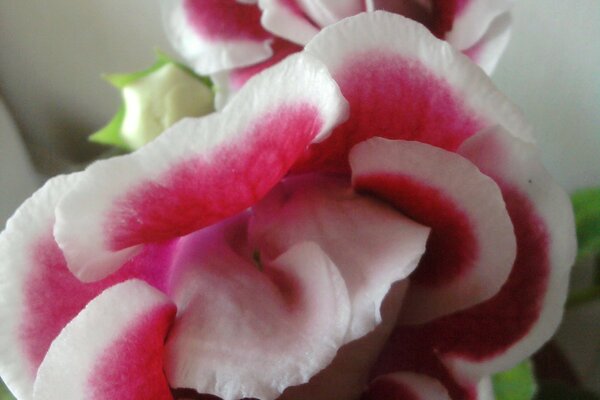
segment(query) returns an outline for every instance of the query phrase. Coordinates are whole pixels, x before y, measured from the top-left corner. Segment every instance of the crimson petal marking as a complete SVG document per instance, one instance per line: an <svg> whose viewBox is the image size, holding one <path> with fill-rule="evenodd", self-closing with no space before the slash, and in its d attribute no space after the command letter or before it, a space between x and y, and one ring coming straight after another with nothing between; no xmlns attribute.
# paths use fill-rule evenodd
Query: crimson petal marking
<svg viewBox="0 0 600 400"><path fill-rule="evenodd" d="M378 377L371 383L365 395L361 400L450 400L448 392L440 382L428 376L409 372L399 372Z"/></svg>
<svg viewBox="0 0 600 400"><path fill-rule="evenodd" d="M335 266L317 245L309 243L298 244L272 262L259 262L257 266L250 259L238 253L240 249L231 242L231 237L245 232L247 221L237 219L192 234L184 239L178 263L181 273L175 281L175 301L179 308L179 313L166 345L166 371L169 381L174 388L191 388L200 393L213 394L227 400L251 397L267 400L274 399L287 387L304 383L332 361L346 334L350 318L350 307L348 294L343 281Z"/></svg>
<svg viewBox="0 0 600 400"><path fill-rule="evenodd" d="M427 250L416 271L410 277L411 282L400 318L404 323L422 323L446 314L470 307L496 294L508 276L515 260L516 246L512 223L497 185L463 157L423 143L374 138L355 146L350 155L353 174L353 184L356 190L369 193L387 201L408 217L433 229L427 244Z"/></svg>
<svg viewBox="0 0 600 400"><path fill-rule="evenodd" d="M248 65L265 60L273 54L270 45L273 38L271 34L263 29L260 22L261 12L255 4L244 3L233 0L161 0L165 28L171 43L177 51L187 59L198 73L205 75L219 71Z"/></svg>
<svg viewBox="0 0 600 400"><path fill-rule="evenodd" d="M489 335L483 348L474 349L480 354L472 354L472 350L457 345L449 354L450 363L468 377L490 374L507 369L534 352L550 338L560 323L568 288L568 276L575 258L577 246L572 209L568 196L553 180L543 166L536 148L515 138L501 128L493 128L477 135L463 145L459 152L499 184L515 227L518 248L517 259L508 281L499 294L471 312L470 317L475 317L495 315L501 322L498 331L507 330L502 341L495 341Z"/></svg>
<svg viewBox="0 0 600 400"><path fill-rule="evenodd" d="M381 321L380 309L382 301L393 283L407 277L415 268L424 252L429 229L406 218L384 203L367 197L360 196L353 192L347 181L310 176L290 179L275 188L267 197L253 208L254 214L249 227L251 245L262 251L261 255L267 259L274 259L296 244L308 241L317 243L336 265L345 281L352 304L352 319L346 341L354 340L373 330Z"/></svg>
<svg viewBox="0 0 600 400"><path fill-rule="evenodd" d="M526 140L531 140L528 126L519 110L497 90L487 76L463 55L444 42L437 39L420 24L397 15L379 11L348 18L325 29L307 45L306 50L325 62L350 104L351 115L348 121L337 128L326 141L311 146L307 157L297 166L295 170L348 170L347 154L355 144L374 136L420 141L453 151L466 139L485 127L501 124L512 132L517 132Z"/></svg>
<svg viewBox="0 0 600 400"><path fill-rule="evenodd" d="M496 296L467 310L418 326L398 326L377 364L376 374L406 369L421 372L430 373L444 383L456 400L465 397L463 388L455 382L476 382L483 376L507 369L536 351L553 333L560 322L568 284L568 274L576 253L574 222L570 202L565 192L554 183L543 167L534 146L520 141L501 129L497 128L480 133L465 143L459 152L496 181L501 189L514 226L517 239L517 258L507 281Z"/></svg>
<svg viewBox="0 0 600 400"><path fill-rule="evenodd" d="M69 321L79 313L87 303L105 289L119 282L136 277L166 292L170 261L175 243L168 243L146 246L140 254L129 262L116 274L93 284L84 284L75 278L67 268L65 260L52 235L52 227L54 223L54 208L62 196L81 178L81 173L52 178L29 199L24 203L10 220L0 238L0 284L1 298L0 317L3 322L3 333L0 337L0 373L16 396L21 399L30 399L32 395L33 380L37 370L51 343Z"/></svg>
<svg viewBox="0 0 600 400"><path fill-rule="evenodd" d="M261 23L267 30L280 37L302 46L309 42L312 37L317 34L320 28L314 24L305 13L301 6L298 4L298 0L259 0L258 3L263 12L261 19Z"/></svg>
<svg viewBox="0 0 600 400"><path fill-rule="evenodd" d="M74 274L84 281L97 280L111 273L135 252L140 244L161 241L189 233L239 212L255 203L279 181L312 141L323 139L334 126L347 116L347 105L337 86L321 63L308 55L300 54L289 57L281 63L251 79L222 112L197 119L185 119L168 130L156 140L132 154L95 163L86 170L80 181L57 206L57 220L54 233Z"/></svg>
<svg viewBox="0 0 600 400"><path fill-rule="evenodd" d="M446 40L461 51L471 47L481 40L497 17L508 12L515 0L465 0L463 5L458 9L451 31L446 35Z"/></svg>
<svg viewBox="0 0 600 400"><path fill-rule="evenodd" d="M172 399L169 386L163 373L164 341L168 330L175 316L176 308L165 295L141 281L131 280L109 288L89 303L83 311L71 321L53 342L39 369L34 386L34 400L124 399Z"/></svg>

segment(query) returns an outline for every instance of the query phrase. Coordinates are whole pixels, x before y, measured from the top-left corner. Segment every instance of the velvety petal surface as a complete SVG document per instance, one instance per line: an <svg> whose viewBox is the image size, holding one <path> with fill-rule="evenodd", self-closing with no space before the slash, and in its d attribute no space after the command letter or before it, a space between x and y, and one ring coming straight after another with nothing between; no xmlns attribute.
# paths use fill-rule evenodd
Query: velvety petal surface
<svg viewBox="0 0 600 400"><path fill-rule="evenodd" d="M292 178L277 186L266 198L253 208L254 214L250 227L251 246L261 250L261 259L271 260L278 257L296 244L307 241L316 242L338 267L348 289L352 305L352 318L347 341L356 339L371 331L381 322L380 309L383 299L394 282L404 279L413 271L424 252L429 230L402 215L388 205L372 198L357 195L346 180L311 176Z"/></svg>
<svg viewBox="0 0 600 400"><path fill-rule="evenodd" d="M479 68L445 42L438 40L422 25L397 15L379 11L351 17L325 29L307 45L306 50L325 62L350 104L350 118L336 129L327 140L311 146L307 155L296 167L297 171L316 170L348 171L347 154L355 144L371 137L378 136L393 139L416 140L452 151L456 150L462 142L483 128L499 124L527 140L531 140L528 126L519 110L502 95Z"/></svg>
<svg viewBox="0 0 600 400"><path fill-rule="evenodd" d="M0 317L3 322L3 328L0 334L0 372L4 380L19 399L31 399L33 382L36 372L50 345L66 324L82 310L87 303L108 287L127 279L138 278L163 291L167 291L170 260L174 252L175 243L165 243L145 246L138 255L125 264L118 273L93 284L83 284L69 271L62 253L51 234L54 221L54 208L63 195L81 178L80 173L53 178L24 203L9 221L6 229L0 236L0 288L2 295L0 302Z"/></svg>
<svg viewBox="0 0 600 400"><path fill-rule="evenodd" d="M400 372L382 376L371 382L367 391L361 400L451 400L447 391L441 383L434 379L425 375L418 374L407 372Z"/></svg>
<svg viewBox="0 0 600 400"><path fill-rule="evenodd" d="M434 376L445 384L454 399L464 399L467 388L484 376L509 368L535 351L553 334L560 321L567 290L569 271L575 256L576 246L572 211L568 197L552 180L544 169L534 146L520 141L498 127L476 135L461 147L460 153L476 165L481 171L495 180L501 190L514 226L517 242L517 257L508 279L497 295L482 303L464 311L418 326L399 326L393 334L377 365L376 373L409 369Z"/></svg>
<svg viewBox="0 0 600 400"><path fill-rule="evenodd" d="M349 325L351 308L345 284L336 267L323 251L314 243L304 242L292 247L273 261L253 260L239 243L246 229L247 222L243 216L197 232L184 239L178 261L180 272L174 280L174 299L178 307L177 319L166 343L166 371L170 384L176 388L191 388L198 392L216 395L225 400L235 400L248 397L267 400L274 399L288 387L304 383L330 363L343 343Z"/></svg>
<svg viewBox="0 0 600 400"><path fill-rule="evenodd" d="M417 142L374 138L355 146L350 155L353 185L357 191L374 196L388 202L404 215L432 229L427 245L427 250L416 271L410 275L410 284L400 318L404 323L421 323L446 314L470 307L496 294L510 273L516 254L516 245L512 224L500 191L494 181L482 173L471 163L459 155L425 144Z"/></svg>
<svg viewBox="0 0 600 400"><path fill-rule="evenodd" d="M162 241L187 234L237 213L255 203L279 181L312 141L323 139L335 125L346 117L347 108L338 88L322 64L308 55L299 54L288 58L283 62L251 79L222 112L197 119L185 119L168 130L154 141L134 153L95 163L85 171L80 181L59 203L54 234L65 254L69 267L80 279L87 281L99 279L112 272L139 250L141 244Z"/></svg>
<svg viewBox="0 0 600 400"><path fill-rule="evenodd" d="M172 44L186 59L199 74L206 75L219 71L253 64L269 58L272 54L270 44L273 38L260 24L261 13L256 4L231 0L161 0L165 29Z"/></svg>
<svg viewBox="0 0 600 400"><path fill-rule="evenodd" d="M163 371L164 351L164 341L176 311L175 307L165 295L141 281L131 280L109 288L89 303L83 311L71 321L53 342L38 371L34 387L34 400L124 399L128 400L147 399L173 399Z"/></svg>

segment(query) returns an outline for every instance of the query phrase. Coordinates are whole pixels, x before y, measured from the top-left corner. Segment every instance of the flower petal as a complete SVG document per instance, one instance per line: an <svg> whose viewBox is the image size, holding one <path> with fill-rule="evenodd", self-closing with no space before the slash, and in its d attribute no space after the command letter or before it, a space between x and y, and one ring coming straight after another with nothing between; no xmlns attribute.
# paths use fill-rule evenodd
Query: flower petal
<svg viewBox="0 0 600 400"><path fill-rule="evenodd" d="M513 0L463 0L461 5L457 10L451 31L446 35L446 40L460 50L465 50L478 43L488 30L494 20L499 16L507 12L515 1Z"/></svg>
<svg viewBox="0 0 600 400"><path fill-rule="evenodd" d="M379 377L372 382L362 400L450 400L448 393L442 384L429 376L407 372L401 372L386 375Z"/></svg>
<svg viewBox="0 0 600 400"><path fill-rule="evenodd" d="M212 75L211 77L217 88L216 92L215 103L217 110L222 109L231 98L233 94L237 93L246 82L255 75L267 68L277 64L288 56L294 53L302 50L302 48L290 42L277 38L273 41L272 48L274 53L273 56L265 61L250 66L238 68L231 71L225 71Z"/></svg>
<svg viewBox="0 0 600 400"><path fill-rule="evenodd" d="M490 25L487 31L478 42L464 51L464 53L482 68L488 75L493 72L497 64L509 41L511 33L512 21L510 13L507 12L497 17Z"/></svg>
<svg viewBox="0 0 600 400"><path fill-rule="evenodd" d="M125 264L118 273L93 284L84 284L74 277L67 268L65 260L52 235L52 227L54 223L54 207L66 192L82 177L80 173L53 178L21 206L9 222L6 229L0 236L0 284L3 295L0 301L0 318L3 322L3 331L0 337L0 373L17 398L31 398L35 374L51 343L69 321L79 313L87 303L108 287L133 277L141 279L166 292L170 261L173 254L173 242L144 247L140 254Z"/></svg>
<svg viewBox="0 0 600 400"><path fill-rule="evenodd" d="M166 31L172 44L186 59L199 74L206 75L219 71L253 64L269 58L272 54L270 43L273 39L272 35L263 29L260 22L261 12L255 4L249 4L234 0L162 0L163 15Z"/></svg>
<svg viewBox="0 0 600 400"><path fill-rule="evenodd" d="M509 279L498 295L467 313L463 318L477 319L495 317L498 322L492 331L482 326L479 332L472 334L474 338L483 339L478 347L455 346L449 354L454 366L469 376L479 376L507 369L531 354L551 337L560 323L568 288L568 276L576 254L576 243L573 213L568 196L552 179L543 166L536 148L513 137L501 128L494 128L479 134L461 146L460 153L473 162L481 171L494 179L500 186L515 228L518 248L517 258ZM460 317L454 324L461 322Z"/></svg>
<svg viewBox="0 0 600 400"><path fill-rule="evenodd" d="M250 240L254 247L261 250L261 256L272 260L296 244L307 241L316 242L338 267L348 289L352 305L352 320L346 341L357 339L374 329L381 321L380 311L381 303L393 283L407 277L415 268L424 252L429 230L401 215L388 205L371 198L358 195L352 191L347 181L310 176L290 179L276 187L263 201L253 208L254 214L250 227Z"/></svg>
<svg viewBox="0 0 600 400"><path fill-rule="evenodd" d="M333 24L344 18L354 15L366 10L363 0L296 0L305 13L317 26L324 27L328 25Z"/></svg>
<svg viewBox="0 0 600 400"><path fill-rule="evenodd" d="M253 397L267 400L276 398L287 387L307 382L316 373L329 364L342 344L347 331L350 317L350 304L344 283L335 266L317 245L309 243L298 244L272 262L254 264L248 257L244 257L232 240L246 230L246 218L237 218L195 233L184 239L178 263L181 273L175 280L175 301L180 311L166 345L166 373L173 388L193 388L199 393L213 394L227 400Z"/></svg>
<svg viewBox="0 0 600 400"><path fill-rule="evenodd" d="M185 119L135 153L95 163L85 171L81 180L58 205L55 235L65 254L69 267L80 279L87 281L99 279L112 272L135 253L139 244L161 241L189 233L239 212L256 202L278 182L312 141L322 139L334 125L346 117L346 103L321 63L306 55L293 56L251 80L222 112L198 119Z"/></svg>
<svg viewBox="0 0 600 400"><path fill-rule="evenodd" d="M516 256L516 246L513 227L500 191L492 179L484 175L472 164L460 156L423 143L406 141L392 141L380 138L374 138L355 146L350 155L353 174L353 185L357 191L375 195L378 199L386 200L404 215L432 229L427 245L427 250L416 271L409 277L411 281L400 319L404 323L421 323L474 305L495 295L508 277Z"/></svg>
<svg viewBox="0 0 600 400"><path fill-rule="evenodd" d="M262 25L268 30L274 34L285 39L302 46L318 33L320 27L316 26L314 22L310 20L298 2L298 0L259 0L259 6L263 11L261 19Z"/></svg>
<svg viewBox="0 0 600 400"><path fill-rule="evenodd" d="M349 342L339 349L333 361L323 370L316 375L306 384L288 388L277 400L296 400L300 399L321 400L354 400L359 398L364 391L370 381L370 371L394 326L407 286L407 279L394 284L386 296L381 307L382 322L372 331L359 339Z"/></svg>
<svg viewBox="0 0 600 400"><path fill-rule="evenodd" d="M325 62L350 104L351 115L347 122L338 127L326 141L311 146L307 157L297 166L296 170L348 170L347 154L355 144L371 137L378 136L394 139L417 140L449 150L456 150L463 141L485 127L500 124L512 132L518 132L525 140L530 140L529 128L518 109L503 96L480 69L446 43L437 39L420 24L397 15L379 11L352 17L325 29L307 45L306 50Z"/></svg>
<svg viewBox="0 0 600 400"><path fill-rule="evenodd" d="M493 373L508 369L537 350L554 332L560 321L567 290L569 270L576 253L574 222L570 203L566 194L552 180L543 167L534 146L521 141L499 128L494 128L476 135L461 147L460 152L499 184L514 226L517 239L517 258L507 281L497 295L474 307L423 325L397 327L377 364L377 374L407 369L431 374L444 383L452 395L463 392L465 386Z"/></svg>
<svg viewBox="0 0 600 400"><path fill-rule="evenodd" d="M96 298L74 319L69 323L52 344L38 371L34 387L34 399L78 400L83 399L172 399L170 389L163 372L164 340L175 315L176 308L165 295L138 280L130 280L108 289Z"/></svg>

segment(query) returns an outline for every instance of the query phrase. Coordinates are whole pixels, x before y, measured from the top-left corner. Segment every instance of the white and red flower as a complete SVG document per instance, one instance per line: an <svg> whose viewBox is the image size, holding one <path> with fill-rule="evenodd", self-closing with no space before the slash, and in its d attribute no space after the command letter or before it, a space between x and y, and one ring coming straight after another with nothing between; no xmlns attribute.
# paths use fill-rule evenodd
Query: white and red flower
<svg viewBox="0 0 600 400"><path fill-rule="evenodd" d="M422 23L439 38L446 40L456 48L467 55L488 73L493 71L509 40L511 24L510 9L514 0L162 0L165 24L172 44L200 75L211 75L217 84L217 104L224 104L230 92L235 92L254 74L280 61L289 55L299 51L322 29L343 19L366 11L383 10L393 12ZM404 37L393 37L398 41L403 41Z"/></svg>
<svg viewBox="0 0 600 400"><path fill-rule="evenodd" d="M304 51L253 77L222 111L203 118L183 120L137 152L92 164L85 172L54 178L20 207L0 237L0 374L19 399L145 399L202 398L199 394L211 394L229 400L251 397L262 399L491 399L487 377L526 358L551 336L560 321L576 241L569 199L543 169L523 117L477 66L418 24L390 13L374 12L343 20L315 35Z"/></svg>

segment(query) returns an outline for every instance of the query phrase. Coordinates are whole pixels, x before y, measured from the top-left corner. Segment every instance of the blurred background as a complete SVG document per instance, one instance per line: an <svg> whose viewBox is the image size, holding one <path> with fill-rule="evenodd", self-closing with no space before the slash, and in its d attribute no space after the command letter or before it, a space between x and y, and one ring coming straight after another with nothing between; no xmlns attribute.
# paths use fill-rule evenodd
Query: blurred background
<svg viewBox="0 0 600 400"><path fill-rule="evenodd" d="M0 189L0 225L29 194L49 176L77 169L100 154L105 149L87 141L87 136L105 124L116 111L120 101L118 92L99 78L102 73L135 71L146 67L153 63L155 48L173 54L162 31L158 2L145 0L78 2L68 0L0 1ZM570 192L583 187L600 186L600 0L520 0L515 3L513 38L493 77L499 88L521 107L534 126L545 164L556 179ZM571 361L581 382L600 393L600 306L597 302L570 311L557 338L561 348ZM590 270L580 268L573 273L573 285L585 285L591 274Z"/></svg>

